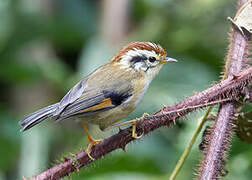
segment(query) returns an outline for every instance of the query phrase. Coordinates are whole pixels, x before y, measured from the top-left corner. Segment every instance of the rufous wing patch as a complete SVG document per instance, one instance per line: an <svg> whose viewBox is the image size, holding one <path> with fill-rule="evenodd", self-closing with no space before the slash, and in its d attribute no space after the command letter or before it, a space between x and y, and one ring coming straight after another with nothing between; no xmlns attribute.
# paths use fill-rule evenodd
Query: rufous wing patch
<svg viewBox="0 0 252 180"><path fill-rule="evenodd" d="M93 106L80 111L79 112L79 113L83 113L87 112L100 110L108 107L111 105L112 105L112 103L111 98L107 98L105 99L98 104Z"/></svg>

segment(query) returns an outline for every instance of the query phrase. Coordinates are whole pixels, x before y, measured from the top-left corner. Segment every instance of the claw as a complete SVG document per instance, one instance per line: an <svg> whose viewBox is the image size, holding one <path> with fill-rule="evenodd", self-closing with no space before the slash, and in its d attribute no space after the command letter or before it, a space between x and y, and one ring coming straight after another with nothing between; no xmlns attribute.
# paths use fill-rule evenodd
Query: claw
<svg viewBox="0 0 252 180"><path fill-rule="evenodd" d="M93 139L91 140L93 141L88 141L91 143L89 143L87 148L86 151L87 154L89 158L93 161L96 159L94 158L90 155L91 151L91 148L96 145L103 141L102 139L97 140Z"/></svg>
<svg viewBox="0 0 252 180"><path fill-rule="evenodd" d="M134 121L130 122L132 125L132 137L136 139L140 139L143 135L143 133L139 136L137 135L136 130L136 125L139 120L132 120Z"/></svg>
<svg viewBox="0 0 252 180"><path fill-rule="evenodd" d="M141 118L142 119L143 119L146 117L151 115L147 113L144 113ZM165 106L165 105L164 104L164 106Z"/></svg>

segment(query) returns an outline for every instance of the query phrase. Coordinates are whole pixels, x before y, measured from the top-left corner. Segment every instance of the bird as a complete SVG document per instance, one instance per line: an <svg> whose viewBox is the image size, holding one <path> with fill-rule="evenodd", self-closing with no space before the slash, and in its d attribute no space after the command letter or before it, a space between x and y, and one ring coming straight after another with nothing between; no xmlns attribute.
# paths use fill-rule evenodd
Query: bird
<svg viewBox="0 0 252 180"><path fill-rule="evenodd" d="M118 121L122 120L128 116L136 107L143 97L153 79L159 72L163 65L169 62L177 62L175 58L168 57L166 51L158 44L151 42L132 42L120 49L118 53L113 56L111 60L97 68L91 73L76 84L59 102L41 109L27 116L18 123L22 126L21 131L25 131L47 119L53 119L57 122L69 119L76 118L80 120L89 140L89 144L86 150L89 157L93 160L95 159L90 154L91 147L103 141L94 139L90 134L85 123L98 125L101 130L103 130L114 125ZM136 133L136 126L137 120L132 120L113 126L118 127L124 125L131 124L133 128L132 133L132 138L139 138Z"/></svg>

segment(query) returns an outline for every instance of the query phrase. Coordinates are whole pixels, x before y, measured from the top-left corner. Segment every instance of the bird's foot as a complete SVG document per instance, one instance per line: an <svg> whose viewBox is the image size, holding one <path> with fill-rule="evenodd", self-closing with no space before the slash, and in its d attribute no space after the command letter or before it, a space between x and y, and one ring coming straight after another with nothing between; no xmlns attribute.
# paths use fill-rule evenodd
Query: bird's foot
<svg viewBox="0 0 252 180"><path fill-rule="evenodd" d="M122 123L116 124L112 126L109 127L112 128L124 126L130 124L132 125L132 137L136 139L138 139L142 137L144 133L143 133L139 136L137 135L136 130L137 123L141 122L142 121L143 121L146 116L150 116L148 115L150 114L144 113L142 117L134 120L127 121Z"/></svg>
<svg viewBox="0 0 252 180"><path fill-rule="evenodd" d="M88 139L89 141L88 148L87 146L86 152L89 158L94 161L96 159L92 157L90 153L91 153L91 148L96 145L103 141L103 139L99 139L97 140L89 137Z"/></svg>

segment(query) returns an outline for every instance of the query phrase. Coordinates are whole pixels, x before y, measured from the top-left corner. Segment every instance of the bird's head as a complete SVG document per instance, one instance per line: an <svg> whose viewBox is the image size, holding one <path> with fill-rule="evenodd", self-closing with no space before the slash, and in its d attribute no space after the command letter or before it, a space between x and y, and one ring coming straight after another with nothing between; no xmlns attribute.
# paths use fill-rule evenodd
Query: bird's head
<svg viewBox="0 0 252 180"><path fill-rule="evenodd" d="M113 57L112 62L118 63L119 64L121 68L131 71L133 70L138 72L141 71L145 73L147 77L151 78L151 79L155 77L158 73L161 68L165 63L172 62L178 62L175 59L168 57L166 51L159 45L154 43L148 42L133 42L124 47Z"/></svg>

